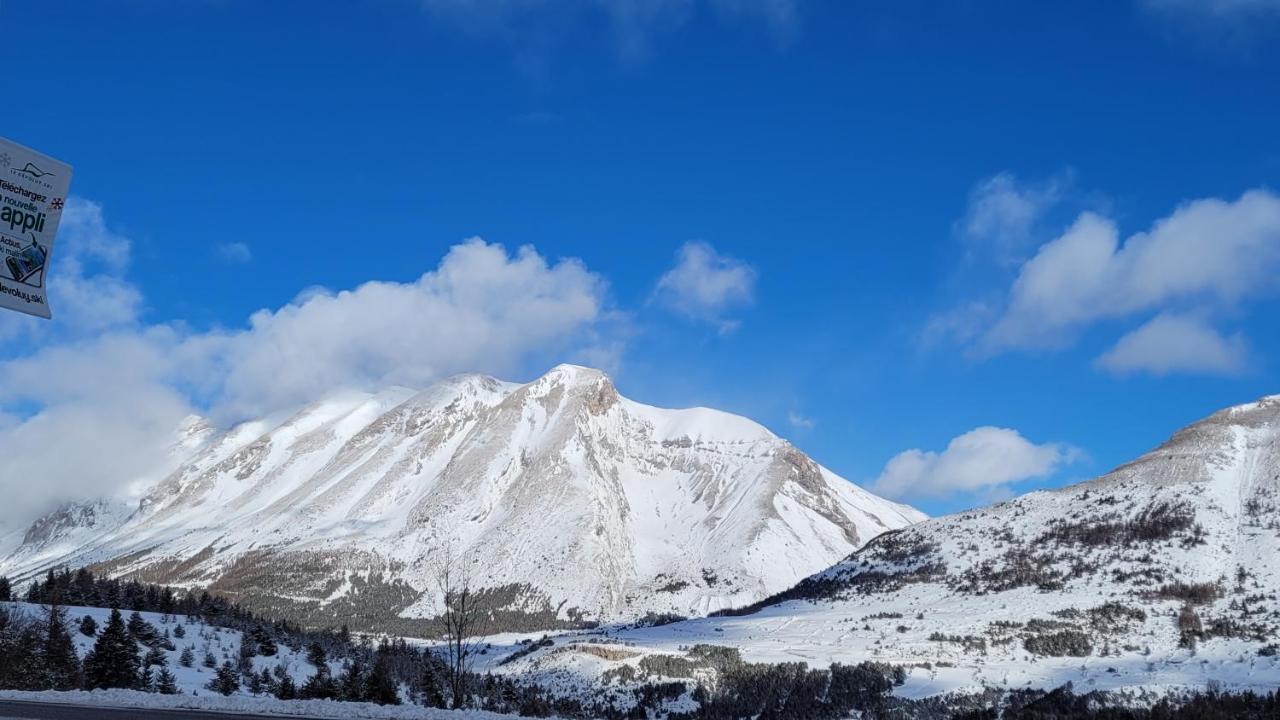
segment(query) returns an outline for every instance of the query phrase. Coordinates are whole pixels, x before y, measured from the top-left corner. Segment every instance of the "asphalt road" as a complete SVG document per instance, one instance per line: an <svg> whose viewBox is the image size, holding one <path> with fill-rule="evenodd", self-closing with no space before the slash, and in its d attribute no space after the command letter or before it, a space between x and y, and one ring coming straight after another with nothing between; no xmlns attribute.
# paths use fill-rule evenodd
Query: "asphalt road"
<svg viewBox="0 0 1280 720"><path fill-rule="evenodd" d="M265 717L280 717L275 716L190 710L126 708L108 708L52 703L41 703L0 699L0 720L203 720L259 720ZM293 720L309 720L302 716L288 716Z"/></svg>

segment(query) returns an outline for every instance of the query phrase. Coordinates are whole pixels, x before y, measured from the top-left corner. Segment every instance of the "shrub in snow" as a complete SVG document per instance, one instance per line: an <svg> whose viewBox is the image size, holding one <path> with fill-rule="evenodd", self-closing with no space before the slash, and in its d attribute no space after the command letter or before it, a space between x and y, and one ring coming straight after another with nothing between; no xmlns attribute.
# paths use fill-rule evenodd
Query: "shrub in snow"
<svg viewBox="0 0 1280 720"><path fill-rule="evenodd" d="M1093 649L1088 635L1075 630L1063 630L1052 634L1034 635L1024 639L1024 647L1030 652L1037 655L1060 657L1066 656L1075 657L1084 657L1090 655Z"/></svg>

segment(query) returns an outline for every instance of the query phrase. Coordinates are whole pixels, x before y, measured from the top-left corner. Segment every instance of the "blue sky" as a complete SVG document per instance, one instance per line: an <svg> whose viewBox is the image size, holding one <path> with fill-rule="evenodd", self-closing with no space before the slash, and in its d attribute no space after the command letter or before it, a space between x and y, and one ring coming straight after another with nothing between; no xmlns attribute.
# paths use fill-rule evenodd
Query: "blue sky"
<svg viewBox="0 0 1280 720"><path fill-rule="evenodd" d="M158 431L191 409L227 421L279 409L335 384L419 383L468 369L528 380L560 360L604 365L627 396L656 405L708 405L757 418L845 477L937 513L1095 475L1152 447L1179 427L1224 406L1279 392L1276 273L1280 268L1280 42L1280 5L1271 0L1146 0L1070 3L771 0L494 0L381 0L365 3L125 0L96 2L0 3L0 16L16 33L1 50L13 84L2 134L75 165L75 197L53 258L52 323L6 318L0 401L11 444L70 495L146 471L143 460L101 463L101 446L155 446ZM47 457L70 437L86 449L48 468Z"/></svg>

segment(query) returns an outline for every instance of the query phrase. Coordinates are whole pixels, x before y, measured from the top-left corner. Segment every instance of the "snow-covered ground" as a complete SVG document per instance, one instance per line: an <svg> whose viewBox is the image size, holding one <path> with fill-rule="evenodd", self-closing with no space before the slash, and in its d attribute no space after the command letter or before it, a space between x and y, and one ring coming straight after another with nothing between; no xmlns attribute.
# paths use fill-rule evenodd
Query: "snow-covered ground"
<svg viewBox="0 0 1280 720"><path fill-rule="evenodd" d="M1206 688L1271 691L1280 685L1280 397L1225 410L1179 432L1165 445L1097 480L1056 491L1032 493L1006 503L924 522L877 540L796 588L788 597L747 615L698 619L652 628L609 630L558 636L554 644L494 669L531 676L572 695L598 691L628 665L640 679L665 680L649 671L665 666L645 659L660 654L688 659L688 649L700 643L735 648L751 662L805 662L814 667L876 660L904 667L909 676L899 695L917 697L994 688L1052 688L1071 681L1077 690L1116 690L1137 694ZM1027 645L1066 637L1083 640L1086 646L1071 655L1053 656ZM1196 639L1189 643L1178 618L1187 613Z"/></svg>
<svg viewBox="0 0 1280 720"><path fill-rule="evenodd" d="M206 652L212 653L218 665L229 659L234 665L238 661L242 636L239 631L204 624L187 616L142 612L141 617L173 642L174 650L165 651L168 670L174 675L179 694L166 695L121 689L65 692L48 691L42 692L0 691L0 697L14 699L96 706L125 707L178 708L340 718L389 718L411 720L484 720L514 717L483 711L448 711L412 705L390 706L322 700L279 700L267 695L252 695L244 686L229 697L205 688L216 671L202 665ZM306 661L304 647L297 652L280 643L277 654L271 657L255 656L253 660L255 672L282 666L300 687L316 669ZM100 607L65 607L67 625L81 659L92 648L95 640L78 631L79 620L88 615L96 621L99 632L107 624L111 611ZM37 619L46 616L47 606L13 602L2 604L11 611ZM188 647L196 657L192 667L182 667L178 659ZM331 660L328 667L335 676L341 671L341 661ZM172 632L181 625L186 636L178 638ZM140 655L149 649L139 643ZM131 612L122 610L126 623Z"/></svg>
<svg viewBox="0 0 1280 720"><path fill-rule="evenodd" d="M175 649L165 651L168 670L172 673L181 692L187 695L214 694L205 688L217 669L203 666L206 652L212 653L218 666L229 659L234 665L238 663L242 634L235 630L207 625L183 615L166 615L150 612L140 612L143 619L155 627L161 635L167 634ZM284 645L279 645L277 655L269 657L258 655L253 658L254 670L260 673L264 668L270 671L282 666L299 686L316 671L306 660L304 647L298 653ZM88 637L78 630L79 621L87 615L96 621L99 634L107 624L112 610L102 608L69 606L63 608L68 628L81 658L93 647L96 637ZM15 602L3 604L13 612L41 620L46 614L46 606ZM194 656L193 667L182 667L179 661L185 648L190 648ZM335 675L341 671L341 662L330 661L330 670ZM173 635L173 630L181 625L186 636L180 638ZM132 611L121 610L122 617L127 622ZM139 643L140 654L149 649ZM239 694L250 696L243 688Z"/></svg>

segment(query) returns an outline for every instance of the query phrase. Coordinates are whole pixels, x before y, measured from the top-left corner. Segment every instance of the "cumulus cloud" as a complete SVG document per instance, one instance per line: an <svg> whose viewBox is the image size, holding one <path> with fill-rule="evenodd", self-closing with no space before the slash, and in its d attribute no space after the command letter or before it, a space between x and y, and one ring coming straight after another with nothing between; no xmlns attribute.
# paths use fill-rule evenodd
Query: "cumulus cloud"
<svg viewBox="0 0 1280 720"><path fill-rule="evenodd" d="M1161 374L1178 372L1237 373L1245 366L1245 338L1226 338L1214 325L1225 317L1247 312L1249 304L1278 293L1274 278L1280 270L1280 196L1258 188L1231 200L1208 198L1186 202L1146 230L1123 238L1115 221L1097 212L1084 212L1018 267L1014 281L1000 297L988 296L933 315L920 332L925 347L947 338L967 347L972 356L982 358L1012 351L1056 350L1072 346L1085 330L1104 324L1125 324L1131 332L1097 362L1098 367L1120 373L1145 371ZM1160 348L1170 349L1159 361ZM1022 209L1009 216L1024 217ZM1171 352L1178 340L1185 344Z"/></svg>
<svg viewBox="0 0 1280 720"><path fill-rule="evenodd" d="M1234 201L1203 199L1185 204L1169 216L1156 222L1149 231L1135 234L1122 243L1115 222L1094 213L1083 213L1063 235L1041 247L1035 257L1023 265L1011 291L1008 307L983 340L988 350L1062 346L1071 342L1080 329L1100 319L1123 317L1184 302L1209 307L1230 307L1251 296L1273 290L1275 273L1280 269L1280 198L1264 190L1253 190Z"/></svg>
<svg viewBox="0 0 1280 720"><path fill-rule="evenodd" d="M168 351L175 348L175 338L168 330L160 328L137 333L113 332L98 339L45 348L31 356L0 364L0 405L8 411L7 423L0 435L0 454L6 458L0 484L7 500L0 512L0 521L29 521L33 515L65 502L109 496L123 490L130 482L156 476L165 467L180 424L193 410L189 400L177 387L175 375L179 370ZM34 406L34 411L20 412L21 408Z"/></svg>
<svg viewBox="0 0 1280 720"><path fill-rule="evenodd" d="M1120 374L1143 372L1159 375L1182 372L1228 375L1237 375L1244 371L1247 364L1247 351L1244 338L1238 334L1225 338L1199 318L1175 314L1161 314L1137 329L1125 335L1109 350L1097 359L1097 364L1102 368Z"/></svg>
<svg viewBox="0 0 1280 720"><path fill-rule="evenodd" d="M722 332L729 332L737 326L737 322L723 318L727 311L748 304L753 300L757 272L746 262L720 254L710 245L704 242L688 242L677 251L677 263L660 278L654 291L653 298L692 319L715 323Z"/></svg>
<svg viewBox="0 0 1280 720"><path fill-rule="evenodd" d="M297 406L342 388L371 390L394 384L420 387L455 373L479 371L512 378L563 357L598 360L617 354L605 282L576 259L549 261L530 246L513 251L475 238L454 246L434 268L412 282L369 282L347 291L312 288L284 307L257 311L243 328L194 331L181 324L146 325L137 321L136 309L142 295L121 274L127 263L128 241L107 227L99 206L82 202L69 205L67 232L54 251L65 250L52 271L71 287L90 282L117 288L129 299L110 313L79 306L103 301L89 293L65 293L52 285L51 297L66 329L33 335L23 355L0 360L0 456L6 457L0 488L10 500L0 512L0 519L25 518L58 502L110 494L164 470L180 424L194 412L224 423Z"/></svg>
<svg viewBox="0 0 1280 720"><path fill-rule="evenodd" d="M232 414L256 414L269 409L307 401L336 386L423 385L457 372L481 371L510 377L531 354L555 350L576 351L592 344L591 328L604 319L605 282L573 259L552 264L527 245L511 255L504 247L475 238L452 248L437 268L411 283L370 282L345 292L314 291L280 309L255 312L246 331L208 340L219 347L226 369L222 408Z"/></svg>
<svg viewBox="0 0 1280 720"><path fill-rule="evenodd" d="M912 449L900 453L889 461L873 484L874 492L895 499L934 499L974 493L999 496L1008 492L1010 485L1030 479L1048 476L1079 456L1079 452L1070 446L1054 443L1034 444L1012 429L984 426L965 433L951 440L946 449L941 452Z"/></svg>
<svg viewBox="0 0 1280 720"><path fill-rule="evenodd" d="M1018 260L1026 246L1033 238L1033 232L1047 211L1062 199L1070 183L1070 177L1064 174L1040 183L1023 182L1011 173L1003 172L978 182L971 190L965 216L957 224L957 228L974 253L991 254L999 263L1006 264Z"/></svg>

